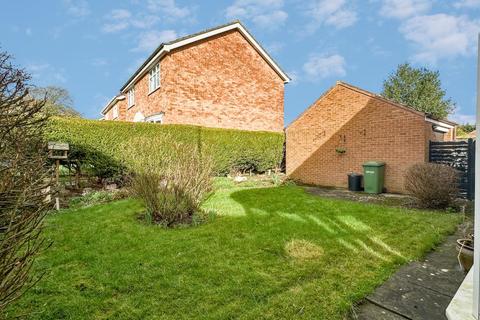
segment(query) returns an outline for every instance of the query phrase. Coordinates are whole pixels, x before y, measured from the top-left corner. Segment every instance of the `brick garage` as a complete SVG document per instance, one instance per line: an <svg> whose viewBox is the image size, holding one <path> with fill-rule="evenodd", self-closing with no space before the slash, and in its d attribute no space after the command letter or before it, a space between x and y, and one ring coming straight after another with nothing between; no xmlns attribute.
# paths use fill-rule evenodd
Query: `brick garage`
<svg viewBox="0 0 480 320"><path fill-rule="evenodd" d="M347 173L352 172L363 172L362 164L367 161L374 160L386 162L385 185L387 191L402 193L404 174L412 164L426 162L428 158L428 140L449 141L455 138L455 125L448 121L438 121L428 118L425 114L395 103L369 92L342 82L338 83L328 91L286 128L286 172L290 178L303 183L326 186L347 187Z"/></svg>
<svg viewBox="0 0 480 320"><path fill-rule="evenodd" d="M103 110L105 120L137 121L136 117L148 119L151 115L162 114L162 124L185 124L257 131L269 131L282 132L284 128L284 84L289 81L288 77L238 21L234 23L208 30L198 34L175 40L158 48L165 51L165 46L174 46L158 58L149 58L151 65L159 64L160 74L160 87L149 93L149 77L148 68L143 72L137 71L121 90L121 94ZM127 106L129 89L134 89L135 101L133 106ZM184 40L191 43L183 44Z"/></svg>

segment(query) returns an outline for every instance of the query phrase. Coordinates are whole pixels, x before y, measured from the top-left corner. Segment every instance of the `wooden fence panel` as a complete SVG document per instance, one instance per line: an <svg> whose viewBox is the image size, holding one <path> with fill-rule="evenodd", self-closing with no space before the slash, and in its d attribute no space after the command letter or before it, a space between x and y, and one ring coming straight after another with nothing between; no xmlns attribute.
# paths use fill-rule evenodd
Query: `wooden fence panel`
<svg viewBox="0 0 480 320"><path fill-rule="evenodd" d="M460 172L459 186L460 192L460 196L473 201L474 196L475 176L475 141L469 139L468 141L448 142L436 142L430 141L429 150L429 162L438 163L450 166L456 169Z"/></svg>

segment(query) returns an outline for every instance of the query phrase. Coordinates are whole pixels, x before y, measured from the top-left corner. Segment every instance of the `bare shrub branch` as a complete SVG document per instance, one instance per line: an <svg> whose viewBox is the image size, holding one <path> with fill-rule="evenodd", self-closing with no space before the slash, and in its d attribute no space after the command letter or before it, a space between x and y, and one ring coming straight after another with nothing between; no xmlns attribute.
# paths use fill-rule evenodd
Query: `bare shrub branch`
<svg viewBox="0 0 480 320"><path fill-rule="evenodd" d="M458 194L458 172L454 169L445 165L430 163L425 163L421 164L415 164L409 168L405 176L405 187L406 191L416 198L421 206L427 208L446 208L452 205Z"/></svg>
<svg viewBox="0 0 480 320"><path fill-rule="evenodd" d="M46 120L41 114L44 100L34 101L28 97L28 84L29 76L22 70L17 68L10 63L11 58L6 52L0 52L0 315L6 306L17 298L38 279L31 275L30 271L35 258L45 243L41 235L41 225L47 210L48 205L45 201L48 192L49 178L45 146L42 138Z"/></svg>
<svg viewBox="0 0 480 320"><path fill-rule="evenodd" d="M134 173L131 186L134 194L144 202L147 210L146 215L148 220L168 226L179 223L188 223L195 212L199 210L201 202L211 190L211 179L214 169L214 159L207 150L202 150L197 146L178 142L172 137L165 135L160 137L143 138L130 140L125 148L124 156L127 163L126 167L133 168ZM160 145L162 151L158 152Z"/></svg>

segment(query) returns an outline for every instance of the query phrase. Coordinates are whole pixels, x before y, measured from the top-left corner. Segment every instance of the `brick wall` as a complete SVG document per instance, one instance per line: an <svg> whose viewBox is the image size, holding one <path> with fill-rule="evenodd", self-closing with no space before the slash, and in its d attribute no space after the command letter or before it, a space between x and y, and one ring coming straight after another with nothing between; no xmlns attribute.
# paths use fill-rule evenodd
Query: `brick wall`
<svg viewBox="0 0 480 320"><path fill-rule="evenodd" d="M352 172L363 172L362 163L372 160L382 161L386 162L385 186L389 192L403 192L403 179L405 171L412 164L426 161L426 153L427 145L424 115L406 108L398 107L347 85L339 83L318 100L303 114L286 129L286 166L287 174L293 179L304 183L328 186L347 187L347 173ZM335 148L342 148L347 151L342 155L336 152Z"/></svg>
<svg viewBox="0 0 480 320"><path fill-rule="evenodd" d="M104 116L104 120L118 120L125 121L126 117L127 108L126 107L127 104L126 99L122 99L124 100L117 100L116 102L108 111ZM114 109L118 107L118 118L114 119Z"/></svg>
<svg viewBox="0 0 480 320"><path fill-rule="evenodd" d="M135 106L126 110L125 119L132 122L136 112L142 112L144 116L164 112L163 123L190 124L212 127L229 128L249 130L283 131L284 82L277 74L238 31L234 30L170 52L160 63L161 81L160 88L148 95L148 73L135 84Z"/></svg>
<svg viewBox="0 0 480 320"><path fill-rule="evenodd" d="M442 141L454 141L455 139L455 128L451 129L446 133L435 132L433 129L433 124L429 122L425 122L426 128L426 139L428 140L441 142Z"/></svg>

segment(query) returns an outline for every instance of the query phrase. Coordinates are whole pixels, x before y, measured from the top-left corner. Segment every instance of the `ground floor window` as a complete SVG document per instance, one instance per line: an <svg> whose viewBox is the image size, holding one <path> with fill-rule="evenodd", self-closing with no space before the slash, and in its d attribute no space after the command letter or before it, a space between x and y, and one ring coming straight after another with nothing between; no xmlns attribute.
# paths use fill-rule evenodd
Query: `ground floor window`
<svg viewBox="0 0 480 320"><path fill-rule="evenodd" d="M145 121L148 122L153 123L157 123L162 124L163 122L163 118L164 114L163 112L161 113L152 115L145 118Z"/></svg>

